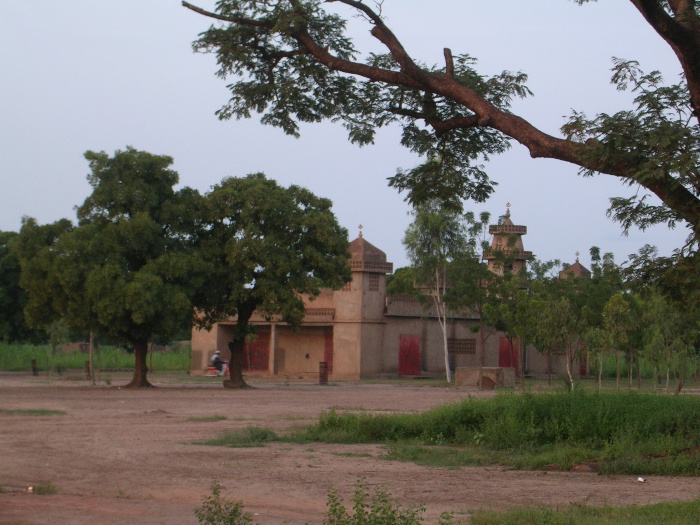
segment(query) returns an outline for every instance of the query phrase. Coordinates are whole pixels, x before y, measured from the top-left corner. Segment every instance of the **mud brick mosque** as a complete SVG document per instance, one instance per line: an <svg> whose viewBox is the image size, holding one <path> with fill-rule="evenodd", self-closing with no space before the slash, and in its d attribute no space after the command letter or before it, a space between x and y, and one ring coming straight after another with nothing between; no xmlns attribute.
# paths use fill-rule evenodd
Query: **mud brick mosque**
<svg viewBox="0 0 700 525"><path fill-rule="evenodd" d="M329 378L336 380L356 380L377 377L444 377L445 365L442 332L435 312L425 307L414 294L386 294L386 277L393 272L393 263L387 261L386 254L366 240L361 233L349 246L352 281L339 290L324 289L314 300L305 300L306 310L302 325L295 328L281 322L271 321L256 313L250 320L257 330L257 337L246 345L244 356L244 374L298 378L318 378L320 363L326 363ZM448 346L451 368L477 367L478 316L467 311L448 313ZM522 237L527 234L527 227L513 224L509 209L502 224L490 225L489 232L493 237L490 250L484 252L483 258L493 272L503 272L504 268L496 262L495 252L507 248L515 251L513 266L504 270L518 272L533 254L524 250ZM213 325L210 331L193 328L191 374L200 375L204 373L214 352L218 349L227 362L230 356L227 344L232 340L236 317ZM484 354L485 367L511 368L518 374L517 344L488 326ZM565 368L564 356L555 354L549 360L530 346L525 351L525 373L534 376L562 373ZM560 276L590 277L590 272L577 262L561 272ZM579 374L586 374L586 362L580 362L574 367Z"/></svg>

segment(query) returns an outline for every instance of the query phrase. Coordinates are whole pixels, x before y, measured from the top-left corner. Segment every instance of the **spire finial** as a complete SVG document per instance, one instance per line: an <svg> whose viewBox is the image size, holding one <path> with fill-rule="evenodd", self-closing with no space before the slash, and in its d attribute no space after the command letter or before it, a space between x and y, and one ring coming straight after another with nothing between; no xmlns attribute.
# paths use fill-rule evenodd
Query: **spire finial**
<svg viewBox="0 0 700 525"><path fill-rule="evenodd" d="M576 255L576 261L577 263L579 262L579 258L580 254L577 250Z"/></svg>
<svg viewBox="0 0 700 525"><path fill-rule="evenodd" d="M506 204L507 209L506 213L506 217L510 217L510 210L511 204L512 203L508 202Z"/></svg>
<svg viewBox="0 0 700 525"><path fill-rule="evenodd" d="M362 228L363 230L363 225L361 224L358 226L359 230L359 237L361 238L363 237Z"/></svg>

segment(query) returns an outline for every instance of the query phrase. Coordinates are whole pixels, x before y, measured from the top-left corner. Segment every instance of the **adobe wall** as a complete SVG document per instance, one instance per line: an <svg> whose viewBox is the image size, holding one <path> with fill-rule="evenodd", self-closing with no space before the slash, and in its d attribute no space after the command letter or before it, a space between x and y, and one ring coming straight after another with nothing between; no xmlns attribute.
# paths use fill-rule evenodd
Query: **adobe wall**
<svg viewBox="0 0 700 525"><path fill-rule="evenodd" d="M217 325L211 331L195 328L192 329L191 350L191 364L190 373L193 375L203 375L206 368L209 364L212 355L217 348Z"/></svg>
<svg viewBox="0 0 700 525"><path fill-rule="evenodd" d="M334 349L332 379L341 380L359 380L361 375L361 360L360 356L361 328L360 323L335 323L333 327L333 345Z"/></svg>
<svg viewBox="0 0 700 525"><path fill-rule="evenodd" d="M300 327L295 331L290 326L276 326L277 334L277 342L275 350L275 369L277 374L284 376L317 376L319 371L319 363L324 361L325 335L325 327Z"/></svg>

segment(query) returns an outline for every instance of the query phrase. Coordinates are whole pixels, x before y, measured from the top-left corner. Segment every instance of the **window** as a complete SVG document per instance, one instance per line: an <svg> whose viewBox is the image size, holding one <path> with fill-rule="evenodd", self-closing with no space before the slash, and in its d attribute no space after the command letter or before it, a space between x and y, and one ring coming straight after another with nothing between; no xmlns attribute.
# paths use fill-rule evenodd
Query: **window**
<svg viewBox="0 0 700 525"><path fill-rule="evenodd" d="M369 279L369 291L375 291L375 292L379 291L379 275L377 274L370 274Z"/></svg>
<svg viewBox="0 0 700 525"><path fill-rule="evenodd" d="M476 339L472 338L466 338L464 339L448 339L448 352L452 354L476 354Z"/></svg>

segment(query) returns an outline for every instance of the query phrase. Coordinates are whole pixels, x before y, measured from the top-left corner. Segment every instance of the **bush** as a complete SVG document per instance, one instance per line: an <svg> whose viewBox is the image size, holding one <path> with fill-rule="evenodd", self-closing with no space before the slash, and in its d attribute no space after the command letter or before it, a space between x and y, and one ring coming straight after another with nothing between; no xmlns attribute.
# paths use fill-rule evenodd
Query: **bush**
<svg viewBox="0 0 700 525"><path fill-rule="evenodd" d="M211 488L212 494L202 499L202 505L194 510L194 513L201 525L250 525L254 523L250 513L244 511L242 502L232 502L221 498L221 488L219 482L215 480L211 484Z"/></svg>

